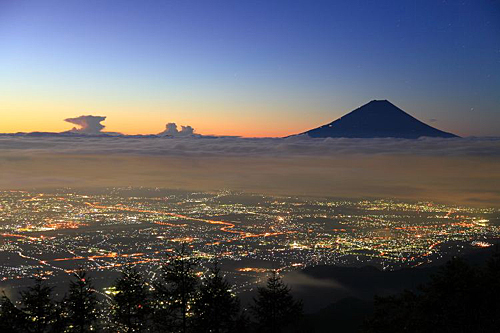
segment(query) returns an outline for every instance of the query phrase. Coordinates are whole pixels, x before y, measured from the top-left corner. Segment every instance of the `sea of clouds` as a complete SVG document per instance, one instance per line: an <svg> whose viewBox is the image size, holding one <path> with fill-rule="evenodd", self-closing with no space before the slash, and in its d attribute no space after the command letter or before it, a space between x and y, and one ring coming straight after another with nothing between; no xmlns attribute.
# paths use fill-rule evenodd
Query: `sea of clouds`
<svg viewBox="0 0 500 333"><path fill-rule="evenodd" d="M167 156L176 156L225 157L229 156L286 157L301 156L334 157L340 155L408 155L433 156L473 156L500 157L500 138L487 137L483 138L472 137L468 138L421 138L416 140L388 138L365 139L333 138L319 139L306 136L298 136L286 138L254 138L193 136L185 135L176 137L166 136L149 136L145 137L125 136L111 136L107 137L91 136L34 136L0 135L0 147L2 153L15 152L22 154L52 153L65 154L109 154Z"/></svg>
<svg viewBox="0 0 500 333"><path fill-rule="evenodd" d="M0 134L0 189L19 189L59 187L147 186L193 190L207 190L228 189L269 194L363 198L387 198L436 201L450 203L495 207L500 207L500 138L421 138L417 140L387 138L373 139L356 139L338 138L316 139L303 136L284 138L252 138L204 136L195 134L135 136L79 133L75 135L66 133L56 134Z"/></svg>

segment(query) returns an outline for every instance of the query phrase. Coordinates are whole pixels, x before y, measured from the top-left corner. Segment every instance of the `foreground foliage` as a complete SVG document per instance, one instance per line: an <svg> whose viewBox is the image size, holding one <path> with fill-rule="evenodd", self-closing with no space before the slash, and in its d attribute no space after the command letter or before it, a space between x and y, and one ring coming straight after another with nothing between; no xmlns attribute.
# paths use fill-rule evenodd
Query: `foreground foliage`
<svg viewBox="0 0 500 333"><path fill-rule="evenodd" d="M437 274L432 277L430 282L421 286L417 292L406 291L394 296L375 298L375 312L366 322L364 331L368 333L413 332L453 332L457 333L474 332L496 332L500 326L500 253L497 251L483 268L473 267L461 258L454 258L444 265Z"/></svg>
<svg viewBox="0 0 500 333"><path fill-rule="evenodd" d="M76 271L70 283L68 294L57 303L53 298L53 288L46 285L45 280L36 277L34 285L21 292L19 306L15 304L4 294L0 301L0 332L21 333L76 332L80 333L95 332L170 332L174 333L209 332L218 333L241 332L252 332L252 325L265 332L280 332L280 328L298 319L302 311L302 304L294 300L290 294L290 290L276 273L270 277L266 287L259 288L259 295L251 309L258 323L251 324L240 305L240 299L231 291L232 287L222 274L220 268L216 264L200 278L195 270L198 263L183 248L169 257L168 264L162 268L161 278L153 283L148 283L137 269L127 266L111 288L111 295L103 302L99 303L91 278L81 269Z"/></svg>
<svg viewBox="0 0 500 333"><path fill-rule="evenodd" d="M284 283L278 274L275 271L272 276L268 279L266 287L262 287L258 289L258 295L254 300L254 305L251 309L257 320L260 330L267 332L284 332L290 330L290 326L297 322L302 313L302 303L299 301L295 301L290 293L290 288Z"/></svg>

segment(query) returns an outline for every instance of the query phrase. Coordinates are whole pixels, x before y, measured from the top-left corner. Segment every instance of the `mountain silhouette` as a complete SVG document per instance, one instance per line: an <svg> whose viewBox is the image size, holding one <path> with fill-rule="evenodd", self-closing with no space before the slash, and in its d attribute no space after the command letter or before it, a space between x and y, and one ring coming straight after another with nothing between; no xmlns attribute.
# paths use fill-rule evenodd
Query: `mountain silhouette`
<svg viewBox="0 0 500 333"><path fill-rule="evenodd" d="M366 104L334 121L330 123L303 133L315 138L337 137L356 138L379 138L388 137L412 139L416 139L420 137L437 137L448 138L457 137L456 135L439 130L424 123L413 117L393 104L386 100L374 100Z"/></svg>

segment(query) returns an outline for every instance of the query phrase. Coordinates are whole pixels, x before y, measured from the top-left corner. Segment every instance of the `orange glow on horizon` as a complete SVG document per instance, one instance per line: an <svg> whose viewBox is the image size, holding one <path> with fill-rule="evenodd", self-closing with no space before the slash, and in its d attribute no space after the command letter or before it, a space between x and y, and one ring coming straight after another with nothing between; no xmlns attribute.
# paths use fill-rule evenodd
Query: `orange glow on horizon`
<svg viewBox="0 0 500 333"><path fill-rule="evenodd" d="M166 123L173 122L179 126L186 125L192 126L197 134L223 136L260 137L281 137L300 133L336 119L338 115L332 112L331 116L324 116L311 114L306 117L292 107L282 106L275 108L265 108L261 106L241 106L223 105L199 106L194 102L191 106L179 105L151 105L146 107L139 101L130 104L120 103L93 103L86 101L45 101L20 96L17 100L2 100L0 111L3 116L0 126L0 133L37 132L62 132L71 130L75 126L63 120L69 117L77 117L83 115L95 115L106 116L104 132L116 132L130 135L143 134L157 134L164 131ZM261 111L255 113L253 109Z"/></svg>
<svg viewBox="0 0 500 333"><path fill-rule="evenodd" d="M219 123L211 125L205 123L201 126L191 123L177 122L178 126L185 125L189 125L195 128L195 134L222 136L235 136L251 138L279 137L283 137L304 132L319 125L311 125L307 128L299 125L279 128L261 128L254 130L258 126L252 126L248 124L242 124L238 126L230 126L229 128ZM71 130L74 126L62 122L62 126L56 126L52 123L46 123L40 122L35 124L15 122L6 122L1 124L0 129L0 133L17 133L22 132L26 133L35 132L63 132ZM158 121L153 125L145 124L126 124L126 126L106 126L103 132L115 132L127 135L144 135L161 133L165 128L158 128ZM106 121L102 124L107 125Z"/></svg>

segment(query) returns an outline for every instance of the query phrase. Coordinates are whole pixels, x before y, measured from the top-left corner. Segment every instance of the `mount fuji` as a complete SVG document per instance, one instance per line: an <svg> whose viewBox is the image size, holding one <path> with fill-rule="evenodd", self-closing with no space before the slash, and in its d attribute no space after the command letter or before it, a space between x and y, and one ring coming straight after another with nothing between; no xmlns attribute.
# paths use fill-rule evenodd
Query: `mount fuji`
<svg viewBox="0 0 500 333"><path fill-rule="evenodd" d="M458 136L451 133L445 132L430 126L420 121L386 100L374 100L330 123L300 134L316 138L338 137L353 138L379 138L390 137L397 138L416 139L420 137L431 137L452 138Z"/></svg>

